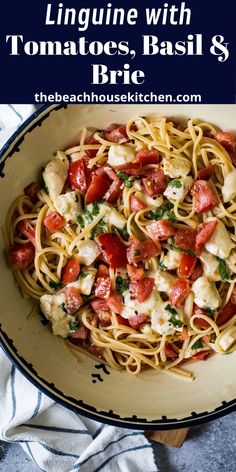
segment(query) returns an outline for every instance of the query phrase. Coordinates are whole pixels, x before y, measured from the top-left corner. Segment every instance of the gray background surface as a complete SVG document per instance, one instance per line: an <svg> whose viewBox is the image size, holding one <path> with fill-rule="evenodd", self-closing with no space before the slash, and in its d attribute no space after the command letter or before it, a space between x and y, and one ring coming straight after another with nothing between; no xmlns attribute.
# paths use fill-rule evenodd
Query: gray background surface
<svg viewBox="0 0 236 472"><path fill-rule="evenodd" d="M157 465L160 472L236 472L236 412L227 416L203 425L191 428L182 449L175 449L155 443L153 445ZM5 453L0 462L0 472L37 472L39 470L23 451L18 444L4 445ZM134 471L121 471L124 472L136 472ZM89 470L87 472L94 472Z"/></svg>

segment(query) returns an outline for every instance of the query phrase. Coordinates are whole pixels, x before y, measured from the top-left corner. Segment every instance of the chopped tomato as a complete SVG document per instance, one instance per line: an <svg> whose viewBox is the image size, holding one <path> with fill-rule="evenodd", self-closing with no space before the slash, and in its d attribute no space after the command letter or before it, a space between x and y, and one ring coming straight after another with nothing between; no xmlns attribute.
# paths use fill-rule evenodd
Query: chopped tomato
<svg viewBox="0 0 236 472"><path fill-rule="evenodd" d="M104 178L102 179L106 179L109 184L111 184L112 178L111 180L107 173L104 169L104 167L98 167L100 168L96 168L95 173L98 176Z"/></svg>
<svg viewBox="0 0 236 472"><path fill-rule="evenodd" d="M81 326L78 327L75 332L70 334L70 337L74 339L80 339L85 340L87 338L88 334L88 330L82 323Z"/></svg>
<svg viewBox="0 0 236 472"><path fill-rule="evenodd" d="M71 188L78 191L85 192L87 188L86 173L85 163L83 159L79 159L69 164L68 183Z"/></svg>
<svg viewBox="0 0 236 472"><path fill-rule="evenodd" d="M144 323L148 320L148 316L144 314L138 314L134 316L129 318L128 321L129 321L129 325L134 329L139 329L140 325Z"/></svg>
<svg viewBox="0 0 236 472"><path fill-rule="evenodd" d="M130 264L128 264L127 267L128 275L132 282L135 282L143 279L145 274L144 267L142 266L136 267Z"/></svg>
<svg viewBox="0 0 236 472"><path fill-rule="evenodd" d="M194 252L196 240L197 230L194 229L189 227L178 227L175 232L174 245L179 248L185 250L191 250Z"/></svg>
<svg viewBox="0 0 236 472"><path fill-rule="evenodd" d="M94 145L98 144L100 145L101 143L94 138L94 135L90 135L87 139L86 137L85 144L90 144ZM95 157L96 155L98 150L94 149L90 150L87 150L86 152L90 158Z"/></svg>
<svg viewBox="0 0 236 472"><path fill-rule="evenodd" d="M178 356L177 352L172 348L171 344L167 343L166 343L164 348L167 359L176 359Z"/></svg>
<svg viewBox="0 0 236 472"><path fill-rule="evenodd" d="M141 210L146 208L147 206L142 200L132 194L131 193L130 200L130 206L131 212L137 212Z"/></svg>
<svg viewBox="0 0 236 472"><path fill-rule="evenodd" d="M92 179L85 196L85 203L88 204L101 199L104 195L110 186L110 183L105 179L104 178L97 175L92 175Z"/></svg>
<svg viewBox="0 0 236 472"><path fill-rule="evenodd" d="M21 220L17 225L17 229L19 232L20 233L27 237L32 243L35 247L36 243L35 236L35 230L32 225L31 225L27 219L23 220Z"/></svg>
<svg viewBox="0 0 236 472"><path fill-rule="evenodd" d="M232 303L232 302L230 299L229 302L223 307L218 316L216 320L217 327L218 326L220 326L224 324L230 320L236 313L236 304Z"/></svg>
<svg viewBox="0 0 236 472"><path fill-rule="evenodd" d="M179 278L174 284L171 289L169 297L171 304L172 305L178 308L182 307L183 302L186 298L190 290L189 281L183 278Z"/></svg>
<svg viewBox="0 0 236 472"><path fill-rule="evenodd" d="M118 143L122 140L126 138L127 138L126 128L124 125L114 124L110 124L104 131L104 136L105 140L116 143Z"/></svg>
<svg viewBox="0 0 236 472"><path fill-rule="evenodd" d="M96 344L91 343L87 345L86 348L92 355L100 359L102 358L102 356L104 348L94 345Z"/></svg>
<svg viewBox="0 0 236 472"><path fill-rule="evenodd" d="M104 171L105 171L112 182L110 186L104 196L104 199L110 203L115 203L119 197L121 193L121 187L123 182L122 181L111 168L107 166L108 167L104 167Z"/></svg>
<svg viewBox="0 0 236 472"><path fill-rule="evenodd" d="M94 311L97 312L100 310L104 310L108 309L107 301L102 299L96 299L92 301L91 300L91 305Z"/></svg>
<svg viewBox="0 0 236 472"><path fill-rule="evenodd" d="M211 183L209 181L201 180L196 180L191 190L191 194L194 198L195 199L194 204L194 208L196 212L196 213L200 213L208 211L217 205L219 201L217 196L213 188Z"/></svg>
<svg viewBox="0 0 236 472"><path fill-rule="evenodd" d="M128 175L136 176L139 175L142 166L141 162L137 162L129 163L130 162L117 166L116 167L116 171L121 171Z"/></svg>
<svg viewBox="0 0 236 472"><path fill-rule="evenodd" d="M146 228L151 238L155 241L161 240L163 241L168 239L169 237L174 236L175 232L175 230L173 227L171 222L167 220L163 219L164 220L155 221L147 225Z"/></svg>
<svg viewBox="0 0 236 472"><path fill-rule="evenodd" d="M107 304L109 309L120 315L122 315L123 310L124 308L123 303L123 299L121 295L116 291L113 291L109 296L107 299Z"/></svg>
<svg viewBox="0 0 236 472"><path fill-rule="evenodd" d="M190 278L191 281L195 281L200 277L203 275L203 269L201 265L201 263L197 263L195 266L191 275Z"/></svg>
<svg viewBox="0 0 236 472"><path fill-rule="evenodd" d="M101 248L104 257L106 261L110 266L112 268L117 268L126 266L127 262L126 247L121 240L116 234L112 233L106 233L98 236L98 242Z"/></svg>
<svg viewBox="0 0 236 472"><path fill-rule="evenodd" d="M156 170L158 171L150 172L147 175L147 176L142 179L142 182L144 186L145 191L148 195L152 197L163 194L167 186L166 178L163 171L161 170Z"/></svg>
<svg viewBox="0 0 236 472"><path fill-rule="evenodd" d="M100 298L108 298L111 292L112 285L110 277L106 276L99 276L96 281L95 288L95 296L99 297Z"/></svg>
<svg viewBox="0 0 236 472"><path fill-rule="evenodd" d="M236 138L232 133L228 132L218 132L216 135L216 140L228 151L234 151L236 147Z"/></svg>
<svg viewBox="0 0 236 472"><path fill-rule="evenodd" d="M96 276L98 277L103 276L109 276L109 270L108 266L104 265L106 264L100 263L98 267Z"/></svg>
<svg viewBox="0 0 236 472"><path fill-rule="evenodd" d="M154 287L155 281L155 279L150 277L146 277L138 281L132 282L131 281L130 288L134 296L138 301L140 303L144 302L150 295Z"/></svg>
<svg viewBox="0 0 236 472"><path fill-rule="evenodd" d="M198 324L201 327L205 328L209 328L211 325L205 319L201 318L201 314L202 315L208 316L207 312L203 309L199 307L195 304L194 305L193 310L193 314L196 315L200 315L194 319L194 322Z"/></svg>
<svg viewBox="0 0 236 472"><path fill-rule="evenodd" d="M198 249L202 247L208 240L211 237L215 230L218 223L216 222L218 221L210 221L208 222L199 224L198 231L196 238L196 248Z"/></svg>
<svg viewBox="0 0 236 472"><path fill-rule="evenodd" d="M210 165L204 168L199 170L197 174L198 178L201 180L209 180L214 172L216 165L214 164L212 165Z"/></svg>
<svg viewBox="0 0 236 472"><path fill-rule="evenodd" d="M127 249L127 256L129 264L133 264L133 265L137 266L138 263L142 261L148 257L154 257L161 253L160 243L158 242L154 243L153 241L149 240L142 242L135 238L130 238L130 245Z"/></svg>
<svg viewBox="0 0 236 472"><path fill-rule="evenodd" d="M32 202L35 203L37 200L37 194L40 189L40 187L38 183L36 182L31 182L29 185L24 188L24 194L29 197Z"/></svg>
<svg viewBox="0 0 236 472"><path fill-rule="evenodd" d="M35 250L33 244L30 242L22 244L16 244L11 248L9 253L11 262L14 267L15 268L21 270L25 269L32 264L34 260Z"/></svg>
<svg viewBox="0 0 236 472"><path fill-rule="evenodd" d="M119 325L130 326L129 323L128 319L121 317L123 316L118 315L117 318L118 323Z"/></svg>
<svg viewBox="0 0 236 472"><path fill-rule="evenodd" d="M186 253L183 253L181 257L180 266L179 265L178 273L179 277L190 277L193 271L197 261L197 258L194 256L190 255Z"/></svg>
<svg viewBox="0 0 236 472"><path fill-rule="evenodd" d="M65 306L66 310L69 314L73 314L78 310L80 306L83 302L83 298L75 287L71 287L67 286L65 290L66 300Z"/></svg>
<svg viewBox="0 0 236 472"><path fill-rule="evenodd" d="M136 154L136 159L137 161L142 163L143 164L154 164L158 163L160 158L159 153L157 150L153 150L143 149Z"/></svg>
<svg viewBox="0 0 236 472"><path fill-rule="evenodd" d="M209 356L212 351L210 350L203 350L205 351L200 351L193 355L192 358L192 359L197 360L204 360Z"/></svg>
<svg viewBox="0 0 236 472"><path fill-rule="evenodd" d="M65 226L66 223L63 217L55 211L53 211L46 216L43 221L44 226L46 227L49 232L53 233Z"/></svg>
<svg viewBox="0 0 236 472"><path fill-rule="evenodd" d="M67 262L62 272L62 283L65 284L71 283L77 280L78 277L80 273L80 265L79 260L77 256L72 256Z"/></svg>

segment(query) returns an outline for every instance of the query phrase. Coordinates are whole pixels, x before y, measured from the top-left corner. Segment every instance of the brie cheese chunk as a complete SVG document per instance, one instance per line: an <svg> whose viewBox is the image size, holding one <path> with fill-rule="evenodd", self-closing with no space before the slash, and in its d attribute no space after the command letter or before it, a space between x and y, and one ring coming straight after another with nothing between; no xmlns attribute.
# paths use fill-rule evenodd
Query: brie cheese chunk
<svg viewBox="0 0 236 472"><path fill-rule="evenodd" d="M210 238L209 238L205 244L205 249L212 254L223 259L228 258L230 253L231 249L235 247L235 244L233 243L223 222L218 219L214 217L212 217L207 219L207 221L217 221L218 223L214 232Z"/></svg>
<svg viewBox="0 0 236 472"><path fill-rule="evenodd" d="M108 155L108 159L107 163L112 167L114 167L122 165L134 161L136 156L135 151L131 146L123 145L111 145L109 149Z"/></svg>
<svg viewBox="0 0 236 472"><path fill-rule="evenodd" d="M49 193L49 195L53 202L61 193L67 179L69 166L69 162L65 153L61 152L57 152L57 157L50 161L47 165L43 173L43 177L44 181Z"/></svg>
<svg viewBox="0 0 236 472"><path fill-rule="evenodd" d="M215 286L214 282L210 281L206 276L202 276L195 281L192 286L192 290L194 294L194 302L201 308L209 308L212 310L214 310L218 308L220 304L220 298L217 290Z"/></svg>

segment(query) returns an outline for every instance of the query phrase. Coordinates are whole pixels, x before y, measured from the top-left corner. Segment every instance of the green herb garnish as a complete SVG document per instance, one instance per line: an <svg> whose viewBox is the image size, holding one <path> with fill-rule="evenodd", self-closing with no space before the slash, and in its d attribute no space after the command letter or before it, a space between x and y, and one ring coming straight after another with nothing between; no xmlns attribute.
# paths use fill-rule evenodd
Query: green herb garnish
<svg viewBox="0 0 236 472"><path fill-rule="evenodd" d="M175 219L175 215L174 214L171 210L172 210L174 206L172 203L169 202L164 204L161 207L154 211L150 211L148 215L148 218L156 220L160 220L161 219L166 215L171 219L173 220Z"/></svg>
<svg viewBox="0 0 236 472"><path fill-rule="evenodd" d="M193 251L184 249L177 247L174 246L174 238L171 238L170 247L173 251L179 252L183 252L189 254L191 256L195 257L195 255Z"/></svg>
<svg viewBox="0 0 236 472"><path fill-rule="evenodd" d="M204 308L204 311L211 317L213 317L213 313L212 309L208 308L210 307L205 307L207 308Z"/></svg>
<svg viewBox="0 0 236 472"><path fill-rule="evenodd" d="M119 293L122 294L129 288L129 283L128 279L124 279L120 276L117 276L116 279L116 288Z"/></svg>
<svg viewBox="0 0 236 472"><path fill-rule="evenodd" d="M99 200L93 203L92 215L94 216L97 216L99 214L100 210L100 208L99 208L102 203L104 203L104 200Z"/></svg>
<svg viewBox="0 0 236 472"><path fill-rule="evenodd" d="M50 281L49 283L50 289L51 287L53 291L56 291L60 289L61 287L62 289L62 284L63 283L59 282Z"/></svg>
<svg viewBox="0 0 236 472"><path fill-rule="evenodd" d="M182 184L180 180L176 179L170 181L170 185L175 188L181 188L182 186Z"/></svg>
<svg viewBox="0 0 236 472"><path fill-rule="evenodd" d="M77 321L71 321L69 324L70 333L71 332L75 332L79 324L79 322Z"/></svg>
<svg viewBox="0 0 236 472"><path fill-rule="evenodd" d="M198 340L193 344L192 349L198 349L203 347L202 341L200 339Z"/></svg>
<svg viewBox="0 0 236 472"><path fill-rule="evenodd" d="M77 216L76 220L77 218L77 223L80 225L81 229L84 229L85 226L84 221L81 215L77 215Z"/></svg>
<svg viewBox="0 0 236 472"><path fill-rule="evenodd" d="M80 272L82 273L78 276L83 279L87 277L89 274L89 272Z"/></svg>
<svg viewBox="0 0 236 472"><path fill-rule="evenodd" d="M91 234L93 239L99 235L100 234L104 234L106 231L106 227L105 229L106 223L104 222L105 221L101 219L96 226L92 229Z"/></svg>
<svg viewBox="0 0 236 472"><path fill-rule="evenodd" d="M177 318L178 314L178 313L175 308L173 308L169 303L165 308L165 310L169 311L171 314L171 319L170 317L169 322L175 326L179 327L183 325L184 324L181 320Z"/></svg>
<svg viewBox="0 0 236 472"><path fill-rule="evenodd" d="M159 264L159 269L163 271L167 270L167 268L161 261Z"/></svg>
<svg viewBox="0 0 236 472"><path fill-rule="evenodd" d="M129 238L129 234L127 230L127 225L124 225L126 226L122 229L116 228L119 233L124 240L127 241Z"/></svg>
<svg viewBox="0 0 236 472"><path fill-rule="evenodd" d="M123 180L125 185L127 188L131 188L133 184L134 180L133 178L129 176L125 173L121 171L117 171L117 175Z"/></svg>
<svg viewBox="0 0 236 472"><path fill-rule="evenodd" d="M93 220L93 216L92 214L89 210L85 209L84 214L85 217L88 223L91 223Z"/></svg>
<svg viewBox="0 0 236 472"><path fill-rule="evenodd" d="M219 261L219 270L220 276L222 280L229 280L230 278L230 273L226 265L226 262L222 259L218 257L215 258Z"/></svg>

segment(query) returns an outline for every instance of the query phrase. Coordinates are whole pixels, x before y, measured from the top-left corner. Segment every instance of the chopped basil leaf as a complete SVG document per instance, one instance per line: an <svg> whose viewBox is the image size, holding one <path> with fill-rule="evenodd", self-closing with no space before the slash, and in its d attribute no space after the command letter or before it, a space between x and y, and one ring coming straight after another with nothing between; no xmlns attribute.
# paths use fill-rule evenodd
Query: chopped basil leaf
<svg viewBox="0 0 236 472"><path fill-rule="evenodd" d="M53 291L57 291L58 290L62 287L62 283L61 282L57 282L51 281L49 283L50 289L51 287Z"/></svg>
<svg viewBox="0 0 236 472"><path fill-rule="evenodd" d="M77 321L74 321L70 322L69 326L70 332L75 332L78 326L79 322Z"/></svg>
<svg viewBox="0 0 236 472"><path fill-rule="evenodd" d="M83 279L86 278L89 274L89 272L81 272L80 276L79 277Z"/></svg>
<svg viewBox="0 0 236 472"><path fill-rule="evenodd" d="M169 304L165 307L165 310L169 311L172 315L176 315L178 314L176 309L174 308Z"/></svg>
<svg viewBox="0 0 236 472"><path fill-rule="evenodd" d="M120 276L117 276L116 279L116 288L119 293L122 294L129 288L129 283L128 279L124 279Z"/></svg>
<svg viewBox="0 0 236 472"><path fill-rule="evenodd" d="M174 238L171 238L170 246L173 251L179 252L183 252L188 254L194 257L195 257L195 255L193 251L180 248L174 246Z"/></svg>
<svg viewBox="0 0 236 472"><path fill-rule="evenodd" d="M172 203L169 202L164 204L161 207L154 211L150 211L148 215L148 218L156 220L162 219L163 218L165 214L171 219L174 220L175 218L175 216L173 212L169 210L172 210L174 206Z"/></svg>
<svg viewBox="0 0 236 472"><path fill-rule="evenodd" d="M98 215L100 210L99 207L104 201L105 200L99 200L93 203L92 215L94 216L97 216Z"/></svg>
<svg viewBox="0 0 236 472"><path fill-rule="evenodd" d="M203 347L202 341L200 339L198 340L193 344L192 349L198 349Z"/></svg>
<svg viewBox="0 0 236 472"><path fill-rule="evenodd" d="M213 312L212 309L208 308L210 307L205 307L207 308L204 308L204 310L211 318L213 316Z"/></svg>
<svg viewBox="0 0 236 472"><path fill-rule="evenodd" d="M76 217L77 221L77 223L80 225L81 229L84 229L85 225L83 219L81 215L77 215L77 219Z"/></svg>
<svg viewBox="0 0 236 472"><path fill-rule="evenodd" d="M226 265L226 262L222 259L218 257L215 258L219 261L219 270L220 276L222 280L229 280L230 278L230 274L228 269Z"/></svg>
<svg viewBox="0 0 236 472"><path fill-rule="evenodd" d="M170 181L170 185L175 188L181 188L182 186L182 184L180 180L176 179Z"/></svg>
<svg viewBox="0 0 236 472"><path fill-rule="evenodd" d="M178 314L175 308L174 308L169 304L164 308L171 313L171 318L170 316L169 322L175 326L179 327L183 325L183 321L177 318Z"/></svg>
<svg viewBox="0 0 236 472"><path fill-rule="evenodd" d="M122 238L126 241L128 241L129 237L129 234L127 230L127 225L124 225L126 226L122 229L118 228L114 226L112 226L112 231L118 232Z"/></svg>
<svg viewBox="0 0 236 472"><path fill-rule="evenodd" d="M93 216L92 214L89 210L85 209L84 214L85 217L88 223L91 223L93 220Z"/></svg>
<svg viewBox="0 0 236 472"><path fill-rule="evenodd" d="M159 269L163 271L167 270L167 268L164 264L160 262L159 267Z"/></svg>
<svg viewBox="0 0 236 472"><path fill-rule="evenodd" d="M105 221L101 219L96 226L92 229L91 234L93 239L99 235L100 234L104 234L106 231L106 227L105 229L106 223L104 222Z"/></svg>
<svg viewBox="0 0 236 472"><path fill-rule="evenodd" d="M129 188L132 187L134 180L134 179L123 172L121 171L117 171L117 175L124 181L125 186Z"/></svg>

